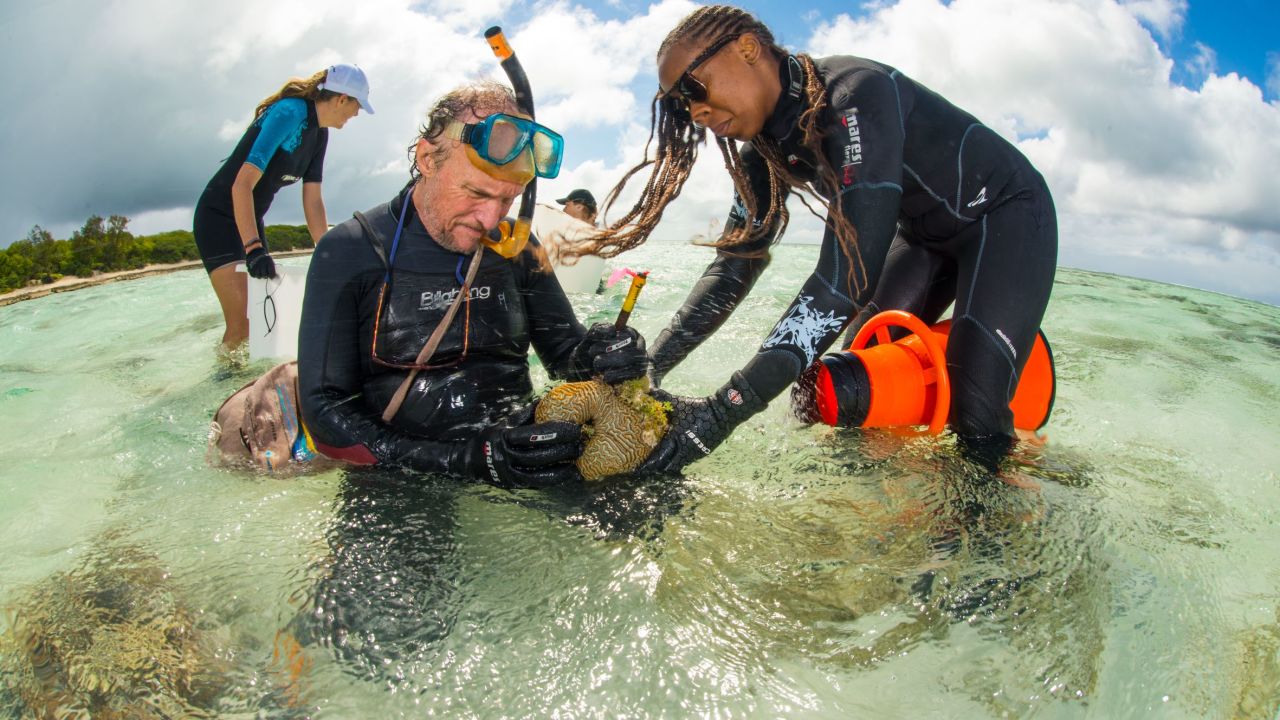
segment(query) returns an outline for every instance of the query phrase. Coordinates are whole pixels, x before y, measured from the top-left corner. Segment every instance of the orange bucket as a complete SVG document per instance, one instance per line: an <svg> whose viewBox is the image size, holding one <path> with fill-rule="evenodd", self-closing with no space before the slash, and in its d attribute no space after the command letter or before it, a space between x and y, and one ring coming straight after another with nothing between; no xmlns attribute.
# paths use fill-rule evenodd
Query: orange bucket
<svg viewBox="0 0 1280 720"><path fill-rule="evenodd" d="M891 310L875 315L858 333L847 351L827 355L819 361L814 391L817 414L826 424L850 427L893 427L927 425L931 434L939 434L945 426L950 408L951 395L945 357L950 321L943 321L930 327L908 312ZM1016 429L1038 430L1048 421L1054 399L1055 383L1053 358L1043 333L1039 331L1010 405ZM906 328L913 333L895 342L890 340L890 326ZM868 349L867 344L874 336L880 343Z"/></svg>

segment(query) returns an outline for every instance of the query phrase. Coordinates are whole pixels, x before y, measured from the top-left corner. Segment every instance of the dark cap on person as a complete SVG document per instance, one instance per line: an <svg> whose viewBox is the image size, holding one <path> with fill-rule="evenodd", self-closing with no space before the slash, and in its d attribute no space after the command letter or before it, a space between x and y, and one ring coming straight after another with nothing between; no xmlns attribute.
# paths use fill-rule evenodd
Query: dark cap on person
<svg viewBox="0 0 1280 720"><path fill-rule="evenodd" d="M596 208L597 204L595 198L589 190L580 188L572 191L564 198L558 199L556 202L563 205L573 201L578 201L591 208Z"/></svg>

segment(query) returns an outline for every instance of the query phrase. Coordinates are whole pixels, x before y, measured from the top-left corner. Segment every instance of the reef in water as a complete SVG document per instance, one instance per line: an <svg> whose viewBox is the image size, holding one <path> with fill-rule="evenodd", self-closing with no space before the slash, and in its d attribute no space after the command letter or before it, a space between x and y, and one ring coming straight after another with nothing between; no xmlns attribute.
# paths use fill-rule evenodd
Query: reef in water
<svg viewBox="0 0 1280 720"><path fill-rule="evenodd" d="M645 377L612 386L598 380L562 384L552 389L540 400L536 412L537 422L565 421L581 424L588 439L577 464L585 480L596 480L634 470L658 444L667 429L666 407L649 394L649 382Z"/></svg>
<svg viewBox="0 0 1280 720"><path fill-rule="evenodd" d="M96 544L77 567L50 575L16 596L7 607L7 629L0 636L0 692L9 705L16 704L23 718L92 718L100 720L212 716L211 706L225 682L226 667L217 650L197 627L196 616L157 557L132 544L109 542Z"/></svg>

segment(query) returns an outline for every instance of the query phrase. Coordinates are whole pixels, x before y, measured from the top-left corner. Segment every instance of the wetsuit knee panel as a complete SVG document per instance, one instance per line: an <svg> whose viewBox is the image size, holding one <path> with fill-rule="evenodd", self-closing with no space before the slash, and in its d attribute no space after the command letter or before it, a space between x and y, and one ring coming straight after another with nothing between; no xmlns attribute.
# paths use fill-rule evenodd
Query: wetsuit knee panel
<svg viewBox="0 0 1280 720"><path fill-rule="evenodd" d="M951 423L958 435L1013 435L1012 412L1009 407L1017 384L1017 367L1014 360L1015 354L1011 341L998 335L969 316L961 316L953 321L947 345L947 363L951 381L952 395Z"/></svg>

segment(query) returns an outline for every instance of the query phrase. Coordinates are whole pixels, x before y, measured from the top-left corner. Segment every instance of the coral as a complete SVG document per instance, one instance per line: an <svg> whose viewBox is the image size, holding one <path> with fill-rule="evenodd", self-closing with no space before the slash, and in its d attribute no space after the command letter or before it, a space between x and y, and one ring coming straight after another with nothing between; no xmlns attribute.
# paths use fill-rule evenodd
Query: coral
<svg viewBox="0 0 1280 720"><path fill-rule="evenodd" d="M118 544L92 550L81 564L68 572L59 572L35 584L8 606L8 628L0 637L0 673L9 694L17 698L31 717L155 718L168 717L206 717L212 714L202 708L216 693L223 669L195 626L195 616L178 597L167 573L160 567L158 559L133 546Z"/></svg>
<svg viewBox="0 0 1280 720"><path fill-rule="evenodd" d="M585 480L595 480L631 471L645 459L665 434L667 427L666 407L649 394L649 382L645 377L612 386L598 380L562 384L549 391L538 404L536 418L537 422L564 421L582 424L588 440L577 465Z"/></svg>

